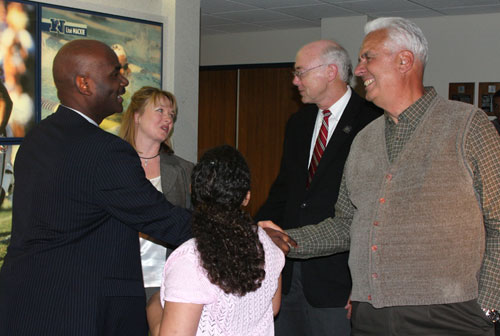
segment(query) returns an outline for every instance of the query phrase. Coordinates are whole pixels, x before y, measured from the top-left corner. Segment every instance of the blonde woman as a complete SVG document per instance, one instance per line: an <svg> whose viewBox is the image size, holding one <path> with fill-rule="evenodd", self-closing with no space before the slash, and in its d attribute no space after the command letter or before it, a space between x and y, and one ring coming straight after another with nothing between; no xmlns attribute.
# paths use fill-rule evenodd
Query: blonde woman
<svg viewBox="0 0 500 336"><path fill-rule="evenodd" d="M153 87L143 87L133 94L130 104L123 116L120 132L120 136L135 148L140 158L146 176L153 185L174 205L187 208L191 207L189 188L189 183L193 164L175 155L170 141L177 115L177 106L175 97L172 93ZM147 299L160 288L162 272L166 257L172 251L170 247L165 246L149 237L141 233L140 238L142 267Z"/></svg>

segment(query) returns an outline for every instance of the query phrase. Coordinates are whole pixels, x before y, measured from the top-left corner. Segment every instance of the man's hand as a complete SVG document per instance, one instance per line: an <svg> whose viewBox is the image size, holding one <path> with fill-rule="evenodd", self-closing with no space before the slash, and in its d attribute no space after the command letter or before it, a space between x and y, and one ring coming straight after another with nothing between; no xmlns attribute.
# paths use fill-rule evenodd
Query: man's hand
<svg viewBox="0 0 500 336"><path fill-rule="evenodd" d="M285 233L285 231L280 227L273 222L269 220L265 221L259 221L258 224L261 228L266 229L266 228L270 228L274 230L281 231L279 232Z"/></svg>
<svg viewBox="0 0 500 336"><path fill-rule="evenodd" d="M352 313L352 303L350 297L350 295L347 302L347 303L344 308L345 309L347 310L347 314L346 315L347 319L351 319Z"/></svg>
<svg viewBox="0 0 500 336"><path fill-rule="evenodd" d="M291 247L297 247L297 243L285 233L285 231L271 221L262 221L257 224L263 228L276 245L282 250L285 255L287 255Z"/></svg>

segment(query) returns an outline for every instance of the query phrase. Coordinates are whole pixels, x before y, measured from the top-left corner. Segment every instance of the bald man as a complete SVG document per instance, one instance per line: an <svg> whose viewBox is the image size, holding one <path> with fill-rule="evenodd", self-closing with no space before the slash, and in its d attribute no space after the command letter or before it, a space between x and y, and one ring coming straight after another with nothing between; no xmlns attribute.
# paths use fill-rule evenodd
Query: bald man
<svg viewBox="0 0 500 336"><path fill-rule="evenodd" d="M186 210L172 206L147 180L135 150L123 140L100 129L97 125L108 116L122 111L122 96L129 81L120 73L121 67L115 54L106 44L91 40L75 40L64 45L54 59L53 74L61 105L56 112L37 125L25 138L17 154L15 176L18 182L15 187L11 243L0 276L0 335L146 335L145 297L140 263L138 231L174 245L180 244L190 236L189 214Z"/></svg>
<svg viewBox="0 0 500 336"><path fill-rule="evenodd" d="M305 105L287 121L283 153L279 175L270 190L268 198L255 217L259 220L272 220L288 229L296 228L311 224L335 215L333 205L337 197L344 165L351 144L355 136L362 128L381 114L377 108L360 97L349 87L352 71L351 61L345 49L332 40L322 40L312 42L302 47L296 55L293 83L297 88ZM340 336L350 335L350 324L345 308L351 288L351 281L348 266L348 252L343 252L333 256L304 261L288 258L283 273L283 298L280 312L275 323L276 335L297 336L335 335ZM321 158L313 154L320 134L325 134L324 152ZM328 127L323 130L322 125L327 122Z"/></svg>
<svg viewBox="0 0 500 336"><path fill-rule="evenodd" d="M384 109L384 116L373 121L356 136L347 159L335 209L336 216L316 224L286 231L299 247L290 250L288 256L296 258L318 257L350 250L349 266L352 277L352 336L416 335L490 336L494 335L494 325L500 318L500 138L484 112L469 104L447 100L437 94L435 88L423 86L424 72L428 57L428 42L421 29L407 18L381 17L367 23L355 73L364 81L367 100ZM281 236L277 231L272 237Z"/></svg>

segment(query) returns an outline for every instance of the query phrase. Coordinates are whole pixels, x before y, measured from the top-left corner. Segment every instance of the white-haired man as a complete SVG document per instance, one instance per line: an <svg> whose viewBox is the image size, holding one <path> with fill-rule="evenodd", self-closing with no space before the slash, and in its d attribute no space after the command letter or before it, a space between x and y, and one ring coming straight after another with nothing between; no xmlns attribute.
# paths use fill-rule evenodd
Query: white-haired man
<svg viewBox="0 0 500 336"><path fill-rule="evenodd" d="M445 100L432 88L423 88L423 77L427 56L427 42L420 28L410 21L402 18L379 18L367 24L355 74L363 79L366 90L366 98L385 110L384 116L374 121L358 134L352 145L335 209L336 216L319 224L286 231L299 244L288 255L297 258L325 255L350 249L349 264L353 281L352 335L492 335L500 303L500 138L484 113L471 105ZM268 230L275 239L289 241L289 237Z"/></svg>

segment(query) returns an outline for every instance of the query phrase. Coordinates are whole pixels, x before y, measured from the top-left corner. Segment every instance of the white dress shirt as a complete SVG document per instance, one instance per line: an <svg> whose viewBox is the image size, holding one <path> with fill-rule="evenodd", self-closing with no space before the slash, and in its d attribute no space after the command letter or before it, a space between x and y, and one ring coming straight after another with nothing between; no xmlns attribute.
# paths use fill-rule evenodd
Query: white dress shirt
<svg viewBox="0 0 500 336"><path fill-rule="evenodd" d="M351 88L347 85L347 90L343 96L338 100L328 109L331 113L331 114L328 120L328 129L327 146L345 108L349 101L352 94ZM313 152L322 123L323 119L323 110L319 109L317 114L315 126L312 136L310 150L309 165L312 158Z"/></svg>

